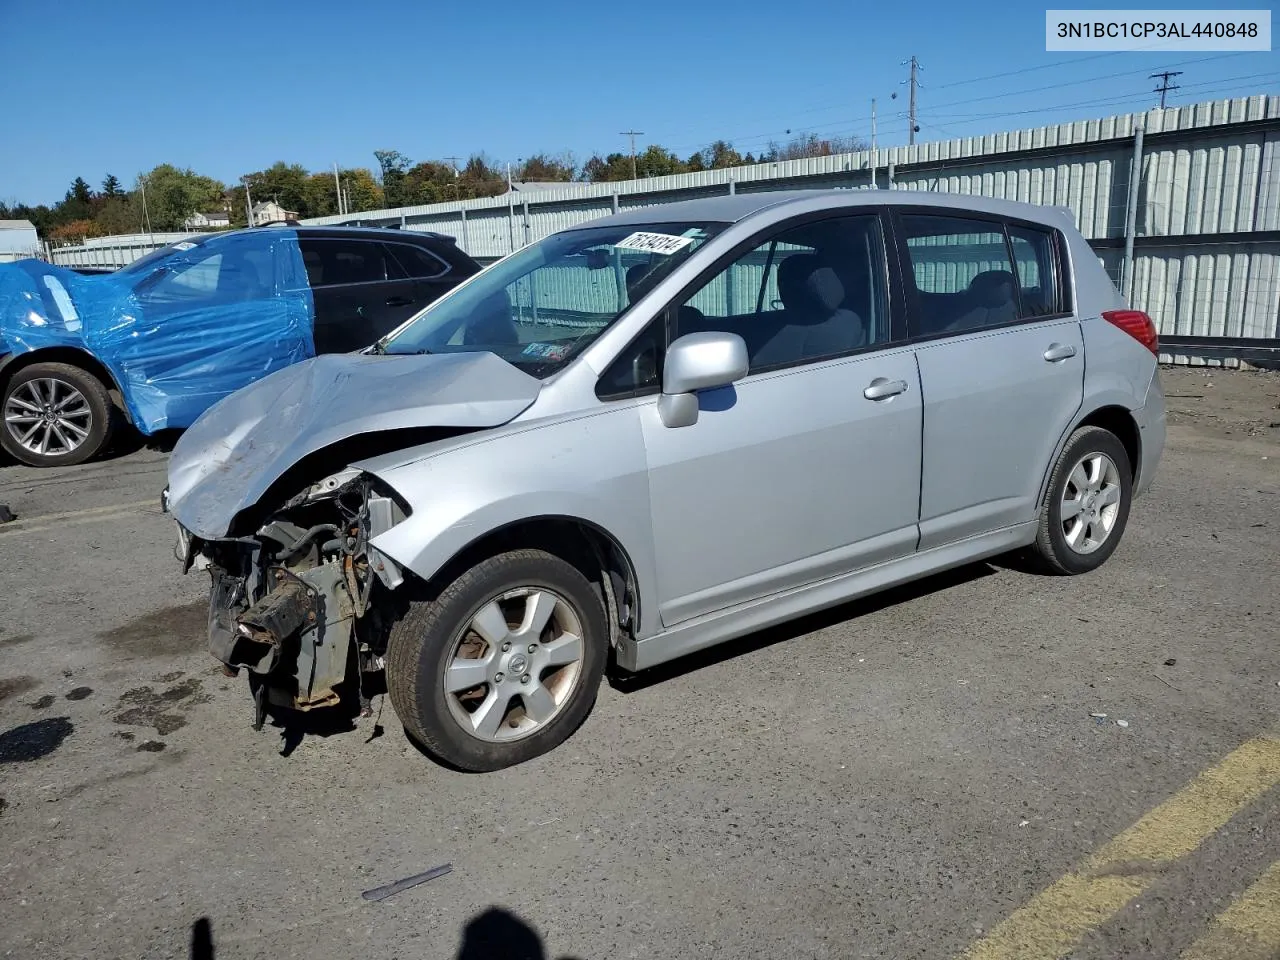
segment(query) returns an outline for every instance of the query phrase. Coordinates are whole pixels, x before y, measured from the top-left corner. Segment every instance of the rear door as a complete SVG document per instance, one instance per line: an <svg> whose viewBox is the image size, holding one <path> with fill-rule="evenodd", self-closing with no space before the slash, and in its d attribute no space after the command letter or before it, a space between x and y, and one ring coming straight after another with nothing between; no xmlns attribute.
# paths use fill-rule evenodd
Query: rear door
<svg viewBox="0 0 1280 960"><path fill-rule="evenodd" d="M1082 403L1084 354L1080 324L1070 309L1060 234L1045 227L949 210L910 208L897 211L895 227L911 311L907 322L920 368L924 413L920 532L922 550L1035 519L1040 486L1060 438Z"/></svg>
<svg viewBox="0 0 1280 960"><path fill-rule="evenodd" d="M402 296L399 303L402 313L399 323L436 299L463 279L451 264L422 245L389 240L384 245L406 276L412 281L411 291L406 291L407 303Z"/></svg>
<svg viewBox="0 0 1280 960"><path fill-rule="evenodd" d="M414 284L380 241L370 238L311 237L303 235L299 242L315 301L315 345L317 354L355 351L370 345L413 313L416 298Z"/></svg>

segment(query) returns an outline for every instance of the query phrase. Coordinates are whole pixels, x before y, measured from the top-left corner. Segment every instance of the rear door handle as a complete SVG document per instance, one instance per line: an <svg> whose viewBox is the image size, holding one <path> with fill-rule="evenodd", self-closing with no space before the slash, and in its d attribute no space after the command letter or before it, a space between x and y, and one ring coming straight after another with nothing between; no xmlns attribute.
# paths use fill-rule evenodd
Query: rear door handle
<svg viewBox="0 0 1280 960"><path fill-rule="evenodd" d="M886 378L880 377L873 380L869 386L864 389L864 397L870 400L877 401L884 400L903 393L909 388L906 380L890 380Z"/></svg>
<svg viewBox="0 0 1280 960"><path fill-rule="evenodd" d="M1044 361L1055 362L1067 359L1075 355L1077 349L1072 345L1066 345L1053 342L1043 354Z"/></svg>
<svg viewBox="0 0 1280 960"><path fill-rule="evenodd" d="M391 296L385 301L385 305L389 307L396 307L412 305L415 301L413 299L399 296Z"/></svg>

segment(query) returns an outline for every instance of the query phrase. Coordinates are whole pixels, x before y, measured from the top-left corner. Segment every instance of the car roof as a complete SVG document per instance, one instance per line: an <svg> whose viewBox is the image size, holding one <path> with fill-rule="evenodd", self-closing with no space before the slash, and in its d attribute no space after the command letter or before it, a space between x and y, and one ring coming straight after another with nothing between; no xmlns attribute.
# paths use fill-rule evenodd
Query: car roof
<svg viewBox="0 0 1280 960"><path fill-rule="evenodd" d="M390 240L410 238L428 241L432 240L453 243L456 239L449 235L437 232L381 227L351 226L320 226L298 225L285 228L294 230L301 236L324 236L329 237L362 236L379 239ZM257 229L272 229L265 226Z"/></svg>
<svg viewBox="0 0 1280 960"><path fill-rule="evenodd" d="M977 196L928 191L893 189L845 189L827 188L752 192L699 198L631 209L589 221L570 229L582 229L606 226L666 222L738 222L767 209L806 205L811 207L813 202L828 199L833 207L851 207L893 205L923 205L992 214L1063 226L1064 209L1060 207L1051 207Z"/></svg>

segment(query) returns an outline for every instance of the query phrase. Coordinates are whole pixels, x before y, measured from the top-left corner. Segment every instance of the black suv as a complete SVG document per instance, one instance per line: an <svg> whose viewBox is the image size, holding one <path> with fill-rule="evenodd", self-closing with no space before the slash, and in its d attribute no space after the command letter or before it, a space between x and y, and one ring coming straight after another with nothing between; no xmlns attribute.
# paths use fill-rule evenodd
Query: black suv
<svg viewBox="0 0 1280 960"><path fill-rule="evenodd" d="M294 226L314 297L316 353L348 352L370 345L433 300L480 270L480 265L456 246L455 238L443 234L382 228Z"/></svg>

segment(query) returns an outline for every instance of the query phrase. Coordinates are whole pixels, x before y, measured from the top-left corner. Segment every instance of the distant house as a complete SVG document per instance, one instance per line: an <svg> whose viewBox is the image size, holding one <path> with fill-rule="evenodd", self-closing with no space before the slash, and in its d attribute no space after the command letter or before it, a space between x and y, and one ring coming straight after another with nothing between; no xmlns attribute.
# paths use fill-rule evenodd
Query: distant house
<svg viewBox="0 0 1280 960"><path fill-rule="evenodd" d="M261 225L299 219L299 213L287 210L273 200L254 204L251 209L253 221L251 225Z"/></svg>
<svg viewBox="0 0 1280 960"><path fill-rule="evenodd" d="M223 211L200 212L194 213L183 222L184 229L191 230L224 229L230 226L230 215L228 211Z"/></svg>
<svg viewBox="0 0 1280 960"><path fill-rule="evenodd" d="M40 250L40 244L35 226L29 220L13 220L0 220L0 262L8 262L37 256Z"/></svg>

